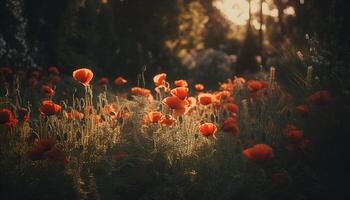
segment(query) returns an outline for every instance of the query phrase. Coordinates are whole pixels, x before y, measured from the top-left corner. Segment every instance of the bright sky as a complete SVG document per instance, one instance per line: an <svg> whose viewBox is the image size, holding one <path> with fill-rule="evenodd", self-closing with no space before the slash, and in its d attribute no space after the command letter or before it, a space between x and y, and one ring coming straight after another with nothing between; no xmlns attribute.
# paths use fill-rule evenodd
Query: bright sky
<svg viewBox="0 0 350 200"><path fill-rule="evenodd" d="M217 0L216 2L215 0L213 5L221 11L226 18L234 24L237 25L244 25L247 23L249 16L249 5L247 0ZM264 15L268 15L273 17L277 17L278 13L278 10L274 7L269 7L269 5L273 5L271 1L273 0L266 0L263 4L263 11ZM260 0L252 0L251 3L251 8L252 14L260 12ZM283 12L288 15L294 15L294 8L290 7L286 8ZM253 25L255 26L254 22L253 20Z"/></svg>

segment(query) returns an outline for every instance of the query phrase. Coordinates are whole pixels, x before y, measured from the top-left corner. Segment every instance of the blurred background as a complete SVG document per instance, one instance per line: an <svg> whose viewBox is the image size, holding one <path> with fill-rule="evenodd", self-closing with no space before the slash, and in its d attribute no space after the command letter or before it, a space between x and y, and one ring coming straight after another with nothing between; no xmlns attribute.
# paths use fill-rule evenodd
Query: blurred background
<svg viewBox="0 0 350 200"><path fill-rule="evenodd" d="M349 45L348 11L345 0L183 0L43 0L1 0L0 5L0 65L18 68L45 68L49 66L58 66L62 71L70 74L73 68L80 66L90 66L97 75L120 75L135 81L138 74L146 69L145 75L148 80L157 72L166 72L176 77L188 78L189 82L198 80L213 84L231 77L235 72L239 74L257 72L261 66L267 68L273 65L281 65L280 59L287 53L296 56L296 50L309 48L305 38L306 34L323 44L327 50L338 56L332 60L345 56Z"/></svg>

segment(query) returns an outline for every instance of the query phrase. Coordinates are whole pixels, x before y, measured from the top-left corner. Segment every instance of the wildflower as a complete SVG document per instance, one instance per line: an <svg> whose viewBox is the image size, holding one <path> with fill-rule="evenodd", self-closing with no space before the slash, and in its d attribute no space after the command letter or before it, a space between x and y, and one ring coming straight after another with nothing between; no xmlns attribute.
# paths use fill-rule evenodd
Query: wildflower
<svg viewBox="0 0 350 200"><path fill-rule="evenodd" d="M11 110L4 108L5 109L0 109L0 125L3 124L5 125L8 130L10 130L16 126L18 122L18 121L14 116Z"/></svg>
<svg viewBox="0 0 350 200"><path fill-rule="evenodd" d="M188 87L188 84L186 80L175 80L174 83L177 87Z"/></svg>
<svg viewBox="0 0 350 200"><path fill-rule="evenodd" d="M227 119L223 122L221 129L225 132L232 133L233 136L237 136L239 132L239 128L236 118L231 117Z"/></svg>
<svg viewBox="0 0 350 200"><path fill-rule="evenodd" d="M69 162L68 158L67 158L62 150L57 147L57 143L55 139L38 139L36 140L35 141L35 148L27 152L27 156L32 160L34 161L39 160L52 160L67 163Z"/></svg>
<svg viewBox="0 0 350 200"><path fill-rule="evenodd" d="M226 110L232 113L237 113L239 109L238 105L233 103L228 103L227 105L226 103L225 110Z"/></svg>
<svg viewBox="0 0 350 200"><path fill-rule="evenodd" d="M299 105L298 107L297 105L295 109L296 111L300 116L305 117L309 116L310 112L309 108L305 105Z"/></svg>
<svg viewBox="0 0 350 200"><path fill-rule="evenodd" d="M13 114L11 110L4 108L6 109L0 109L0 124L5 124L9 122L12 118L14 118Z"/></svg>
<svg viewBox="0 0 350 200"><path fill-rule="evenodd" d="M234 89L234 85L231 83L223 83L220 85L220 89L226 91L232 92Z"/></svg>
<svg viewBox="0 0 350 200"><path fill-rule="evenodd" d="M308 139L304 139L300 144L300 149L306 152L307 151L311 151L313 147L313 145L312 141Z"/></svg>
<svg viewBox="0 0 350 200"><path fill-rule="evenodd" d="M108 84L109 83L109 79L106 77L101 77L99 81L99 84L102 86L104 86Z"/></svg>
<svg viewBox="0 0 350 200"><path fill-rule="evenodd" d="M247 82L247 86L250 91L258 91L267 87L267 84L265 82L261 81L254 80L250 80Z"/></svg>
<svg viewBox="0 0 350 200"><path fill-rule="evenodd" d="M55 95L55 91L49 86L47 85L43 85L42 88L42 92L49 96L50 97L51 97Z"/></svg>
<svg viewBox="0 0 350 200"><path fill-rule="evenodd" d="M84 118L84 114L76 110L73 110L73 111L65 113L65 117L69 120L74 120L72 119L79 120L80 120Z"/></svg>
<svg viewBox="0 0 350 200"><path fill-rule="evenodd" d="M153 80L156 86L160 86L165 84L166 79L167 75L166 73L160 73L162 74L157 74L157 75L153 77Z"/></svg>
<svg viewBox="0 0 350 200"><path fill-rule="evenodd" d="M303 133L301 130L297 129L295 130L289 130L284 132L286 133L284 133L290 144L291 143L295 143L293 144L301 142L303 139L304 134Z"/></svg>
<svg viewBox="0 0 350 200"><path fill-rule="evenodd" d="M131 88L131 93L136 96L140 96L149 97L151 95L151 91L147 89L138 87L135 87Z"/></svg>
<svg viewBox="0 0 350 200"><path fill-rule="evenodd" d="M83 68L73 71L73 78L85 86L89 86L89 84L93 77L93 73L90 69L84 68Z"/></svg>
<svg viewBox="0 0 350 200"><path fill-rule="evenodd" d="M8 77L12 75L13 73L12 69L9 67L1 67L0 70L0 76L4 77Z"/></svg>
<svg viewBox="0 0 350 200"><path fill-rule="evenodd" d="M40 71L36 70L35 70L31 72L31 77L39 79L38 78L40 77L41 73Z"/></svg>
<svg viewBox="0 0 350 200"><path fill-rule="evenodd" d="M198 95L198 97L200 104L204 105L208 105L212 103L213 101L213 95L209 93L202 93Z"/></svg>
<svg viewBox="0 0 350 200"><path fill-rule="evenodd" d="M52 66L48 68L48 72L55 75L59 75L60 73L59 69L57 68L58 67Z"/></svg>
<svg viewBox="0 0 350 200"><path fill-rule="evenodd" d="M47 100L43 100L45 101L42 101L42 105L39 109L39 112L43 115L48 115L46 116L54 115L60 112L61 110L61 106L60 106L56 104L51 101Z"/></svg>
<svg viewBox="0 0 350 200"><path fill-rule="evenodd" d="M216 138L215 134L217 130L217 128L215 124L211 123L203 123L205 124L201 124L199 128L200 133L204 136L206 137L210 136L214 136L212 137Z"/></svg>
<svg viewBox="0 0 350 200"><path fill-rule="evenodd" d="M333 98L330 92L326 90L322 90L322 91L315 92L315 93L311 95L307 98L309 102L310 102L317 105L324 105L330 103L333 99Z"/></svg>
<svg viewBox="0 0 350 200"><path fill-rule="evenodd" d="M195 88L197 91L201 91L204 90L204 85L202 84L197 84L196 83Z"/></svg>
<svg viewBox="0 0 350 200"><path fill-rule="evenodd" d="M245 149L243 152L242 152L245 157L254 162L259 163L264 163L267 161L268 161L273 158L273 152L272 148L268 145L264 144L257 144L250 148Z"/></svg>
<svg viewBox="0 0 350 200"><path fill-rule="evenodd" d="M156 123L161 119L162 115L162 113L160 112L149 112L144 118L145 123Z"/></svg>
<svg viewBox="0 0 350 200"><path fill-rule="evenodd" d="M173 125L176 121L177 120L170 115L164 115L160 118L159 123L163 126L168 126L168 127Z"/></svg>
<svg viewBox="0 0 350 200"><path fill-rule="evenodd" d="M180 115L185 114L188 108L188 101L184 100L182 100L176 96L170 96L172 97L167 97L162 100L162 103L166 105L171 109L172 109L174 113L172 114L176 115Z"/></svg>
<svg viewBox="0 0 350 200"><path fill-rule="evenodd" d="M117 86L121 86L126 84L127 82L127 80L120 76L118 77L114 80L114 84Z"/></svg>
<svg viewBox="0 0 350 200"><path fill-rule="evenodd" d="M171 90L171 94L174 96L176 96L180 98L182 100L186 99L188 94L189 89L186 87L179 87L175 88Z"/></svg>

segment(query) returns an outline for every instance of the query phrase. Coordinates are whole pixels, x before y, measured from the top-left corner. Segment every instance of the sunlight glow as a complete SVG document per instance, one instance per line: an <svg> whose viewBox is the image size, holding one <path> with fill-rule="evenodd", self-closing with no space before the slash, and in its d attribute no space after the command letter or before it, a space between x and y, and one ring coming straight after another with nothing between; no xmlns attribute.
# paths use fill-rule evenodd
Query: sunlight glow
<svg viewBox="0 0 350 200"><path fill-rule="evenodd" d="M220 10L223 15L231 22L235 25L245 25L247 22L249 18L249 4L247 0L218 0L213 2L214 7L215 7ZM278 15L278 11L271 0L266 0L263 4L263 12L265 16L277 17ZM252 16L260 12L260 0L252 0L251 3L251 10ZM295 11L293 7L288 7L288 8L284 10L284 14L289 15L295 15ZM258 21L253 19L252 20L252 25L256 28L260 26Z"/></svg>

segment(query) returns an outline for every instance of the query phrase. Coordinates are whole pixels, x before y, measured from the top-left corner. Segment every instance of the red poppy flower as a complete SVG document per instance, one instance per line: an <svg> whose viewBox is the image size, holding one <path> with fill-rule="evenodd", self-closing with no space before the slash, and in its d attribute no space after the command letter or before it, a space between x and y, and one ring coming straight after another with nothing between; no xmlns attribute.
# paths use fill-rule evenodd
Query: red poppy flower
<svg viewBox="0 0 350 200"><path fill-rule="evenodd" d="M173 89L172 88L171 93L174 97L175 96L179 97L182 101L183 100L187 98L189 89L186 87L178 87Z"/></svg>
<svg viewBox="0 0 350 200"><path fill-rule="evenodd" d="M163 73L159 74L158 74L153 77L153 80L156 86L159 86L164 85L166 80L167 74Z"/></svg>
<svg viewBox="0 0 350 200"><path fill-rule="evenodd" d="M175 80L174 83L177 87L188 87L188 84L186 80Z"/></svg>
<svg viewBox="0 0 350 200"><path fill-rule="evenodd" d="M31 77L39 79L38 78L40 77L41 73L40 71L36 70L35 70L31 72Z"/></svg>
<svg viewBox="0 0 350 200"><path fill-rule="evenodd" d="M54 115L60 112L61 110L61 106L60 106L56 104L51 101L47 100L43 100L45 101L42 101L42 105L39 109L39 112L43 115L48 115L46 116Z"/></svg>
<svg viewBox="0 0 350 200"><path fill-rule="evenodd" d="M49 97L53 97L51 96L55 95L55 92L50 86L46 85L43 85L42 88L42 92L49 96Z"/></svg>
<svg viewBox="0 0 350 200"><path fill-rule="evenodd" d="M126 84L127 82L127 80L120 76L118 77L114 80L114 84L117 86L121 86Z"/></svg>
<svg viewBox="0 0 350 200"><path fill-rule="evenodd" d="M131 93L136 96L140 96L149 97L151 95L151 91L147 89L138 87L135 87L131 88Z"/></svg>
<svg viewBox="0 0 350 200"><path fill-rule="evenodd" d="M309 108L305 105L299 105L298 107L297 105L295 109L296 111L300 116L305 117L309 116L310 112Z"/></svg>
<svg viewBox="0 0 350 200"><path fill-rule="evenodd" d="M225 109L228 111L232 113L236 113L240 110L239 109L238 105L237 105L233 103L228 103L227 105L226 103Z"/></svg>
<svg viewBox="0 0 350 200"><path fill-rule="evenodd" d="M99 84L102 86L104 86L108 84L109 83L109 79L106 77L101 77L99 81Z"/></svg>
<svg viewBox="0 0 350 200"><path fill-rule="evenodd" d="M223 83L220 85L220 89L226 91L232 92L234 89L234 85L231 83Z"/></svg>
<svg viewBox="0 0 350 200"><path fill-rule="evenodd" d="M213 136L215 139L215 134L217 130L217 128L215 124L211 123L203 123L205 124L201 124L199 128L200 133L204 136L206 137L211 136Z"/></svg>
<svg viewBox="0 0 350 200"><path fill-rule="evenodd" d="M293 143L293 144L301 142L303 140L303 136L304 136L303 132L297 128L293 125L287 125L287 127L283 129L283 131L285 135L289 142L289 143Z"/></svg>
<svg viewBox="0 0 350 200"><path fill-rule="evenodd" d="M223 122L221 129L225 132L232 133L233 136L237 136L239 132L240 129L239 128L236 118L231 117L227 119Z"/></svg>
<svg viewBox="0 0 350 200"><path fill-rule="evenodd" d="M301 150L306 151L311 151L313 147L313 144L311 140L307 139L303 140L300 144L300 146Z"/></svg>
<svg viewBox="0 0 350 200"><path fill-rule="evenodd" d="M204 90L204 85L202 84L197 84L196 83L195 88L197 91L201 91Z"/></svg>
<svg viewBox="0 0 350 200"><path fill-rule="evenodd" d="M161 119L162 115L162 113L160 112L149 112L145 117L144 119L145 123L156 123Z"/></svg>
<svg viewBox="0 0 350 200"><path fill-rule="evenodd" d="M213 95L209 93L202 93L198 95L199 103L203 105L208 105L212 103L213 101Z"/></svg>
<svg viewBox="0 0 350 200"><path fill-rule="evenodd" d="M32 160L34 161L37 160L53 160L67 163L69 161L68 160L63 151L56 146L56 140L52 139L37 139L35 142L35 148L27 152L27 156Z"/></svg>
<svg viewBox="0 0 350 200"><path fill-rule="evenodd" d="M80 68L82 69L78 69L72 72L74 73L72 74L73 78L85 86L89 86L89 84L93 77L93 73L90 69L84 68Z"/></svg>
<svg viewBox="0 0 350 200"><path fill-rule="evenodd" d="M159 121L159 123L163 126L168 126L168 127L173 125L176 121L177 120L170 115L165 115L165 116L163 115Z"/></svg>
<svg viewBox="0 0 350 200"><path fill-rule="evenodd" d="M5 124L9 122L10 122L11 119L14 118L13 114L11 110L4 108L6 109L0 109L0 124Z"/></svg>
<svg viewBox="0 0 350 200"><path fill-rule="evenodd" d="M76 110L73 110L73 111L65 113L65 117L69 120L75 120L73 119L77 120L80 120L84 118L84 114Z"/></svg>
<svg viewBox="0 0 350 200"><path fill-rule="evenodd" d="M333 99L333 98L330 92L326 90L324 90L316 92L308 97L308 101L309 101L314 104L319 105L324 105L330 103Z"/></svg>
<svg viewBox="0 0 350 200"><path fill-rule="evenodd" d="M263 89L267 87L267 83L262 81L253 80L249 80L247 83L247 86L250 91L257 91Z"/></svg>
<svg viewBox="0 0 350 200"><path fill-rule="evenodd" d="M1 67L0 70L0 75L4 77L7 77L12 75L13 73L12 69L9 67Z"/></svg>
<svg viewBox="0 0 350 200"><path fill-rule="evenodd" d="M250 160L257 163L264 163L267 161L268 161L273 158L273 152L272 148L268 145L264 144L257 144L252 147L244 150L243 153L244 156Z"/></svg>
<svg viewBox="0 0 350 200"><path fill-rule="evenodd" d="M52 66L48 68L48 72L55 75L59 75L60 73L59 69L57 68L58 67Z"/></svg>
<svg viewBox="0 0 350 200"><path fill-rule="evenodd" d="M167 97L162 100L162 103L168 106L169 108L177 110L182 109L184 109L188 104L188 102L183 100L182 100L176 96L170 96L172 97Z"/></svg>

